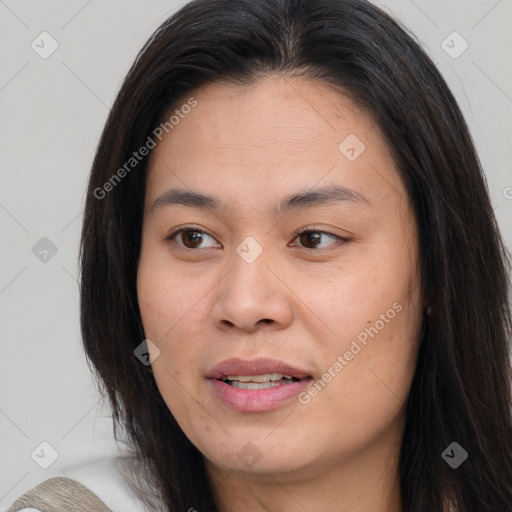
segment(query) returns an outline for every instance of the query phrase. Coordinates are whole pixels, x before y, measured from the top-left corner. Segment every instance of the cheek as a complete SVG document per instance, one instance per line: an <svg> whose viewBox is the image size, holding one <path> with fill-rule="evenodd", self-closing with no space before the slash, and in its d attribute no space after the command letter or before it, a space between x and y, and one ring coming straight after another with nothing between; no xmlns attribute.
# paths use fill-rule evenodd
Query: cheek
<svg viewBox="0 0 512 512"><path fill-rule="evenodd" d="M194 356L200 349L200 328L201 324L198 317L202 313L191 306L187 310L186 305L178 295L158 294L153 293L148 296L140 295L139 304L145 334L160 350L158 364L164 363L167 369L172 370L174 376L178 376L180 369L191 366L194 360ZM177 307L179 303L183 307Z"/></svg>
<svg viewBox="0 0 512 512"><path fill-rule="evenodd" d="M156 251L142 256L139 266L137 278L137 291L141 316L146 335L151 338L151 336L164 345L168 344L179 330L183 333L184 328L190 329L197 325L197 320L204 312L206 301L204 300L209 288L209 282L205 279L206 275L182 270L174 261L171 265L165 251L160 251L158 255Z"/></svg>
<svg viewBox="0 0 512 512"><path fill-rule="evenodd" d="M146 280L144 272L140 272L140 286L138 290L139 298L139 304L145 336L155 344L158 349L153 349L158 356L152 359L152 371L156 384L165 403L182 428L187 427L180 422L189 416L189 411L192 405L185 390L192 389L190 371L198 357L198 335L191 329L195 324L186 322L187 318L177 306L180 301L180 297L166 292L160 279L151 287L152 279Z"/></svg>
<svg viewBox="0 0 512 512"><path fill-rule="evenodd" d="M317 352L320 370L329 382L319 393L324 397L317 400L316 413L321 415L328 402L348 416L347 420L358 418L352 425L361 425L365 415L380 415L383 420L397 413L404 403L415 368L422 316L419 301L419 290L410 275L407 255L390 249L379 257L359 255L357 264L338 269L332 279L324 280L321 289L307 291L312 296L320 297L315 304L311 303L311 309L319 312L324 323L329 327Z"/></svg>
<svg viewBox="0 0 512 512"><path fill-rule="evenodd" d="M374 320L362 329L355 325L350 328L354 335L341 335L336 342L326 348L322 356L324 364L320 371L324 372L316 382L318 391L314 391L308 402L304 399L304 422L313 417L317 425L324 425L325 441L338 439L336 446L330 445L333 450L339 449L341 454L346 451L362 449L370 440L375 438L388 429L392 425L398 426L403 418L403 413L413 376L417 359L418 331L415 316L415 308L408 308L407 302L401 302L403 309L399 312L380 329L381 325ZM356 325L366 317L360 315L360 320L355 321Z"/></svg>
<svg viewBox="0 0 512 512"><path fill-rule="evenodd" d="M372 319L365 320L370 314L360 315L351 329L352 335L343 339L344 348L332 352L330 359L335 360L340 354L346 362L340 374L340 378L332 389L331 403L339 405L339 409L347 413L348 418L359 419L354 423L361 425L367 420L378 426L392 420L404 407L416 365L419 340L421 316L416 307L404 293L393 303L385 301L380 306L373 309Z"/></svg>
<svg viewBox="0 0 512 512"><path fill-rule="evenodd" d="M392 305L397 302L404 306L411 288L410 279L403 270L408 263L397 258L394 262L386 253L385 247L367 249L357 248L347 255L342 265L335 265L318 271L310 270L307 279L295 280L297 284L295 290L301 299L322 321L323 327L321 333L325 336L325 340L332 349L339 349L340 340L347 340L355 337L377 321L381 324L380 317L389 311L388 316L394 318L396 312ZM314 338L318 338L319 332L312 333Z"/></svg>
<svg viewBox="0 0 512 512"><path fill-rule="evenodd" d="M192 375L191 369L196 367L203 348L205 319L208 314L207 292L212 286L206 278L206 273L202 276L181 270L177 264L170 265L168 255L163 251L150 251L142 253L137 276L137 289L140 312L146 338L150 339L158 348L160 354L153 364L153 373L158 386L169 407L181 409L185 405L180 398L186 389L191 389Z"/></svg>

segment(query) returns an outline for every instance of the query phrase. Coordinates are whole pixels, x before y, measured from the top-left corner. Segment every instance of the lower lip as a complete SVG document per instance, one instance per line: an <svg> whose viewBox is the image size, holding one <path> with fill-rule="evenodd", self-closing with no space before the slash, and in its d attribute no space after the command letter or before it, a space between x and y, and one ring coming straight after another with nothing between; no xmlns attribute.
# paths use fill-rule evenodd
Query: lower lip
<svg viewBox="0 0 512 512"><path fill-rule="evenodd" d="M258 390L249 390L236 388L220 380L210 379L209 380L214 392L226 406L238 411L249 412L261 412L276 409L304 390L310 385L311 378Z"/></svg>

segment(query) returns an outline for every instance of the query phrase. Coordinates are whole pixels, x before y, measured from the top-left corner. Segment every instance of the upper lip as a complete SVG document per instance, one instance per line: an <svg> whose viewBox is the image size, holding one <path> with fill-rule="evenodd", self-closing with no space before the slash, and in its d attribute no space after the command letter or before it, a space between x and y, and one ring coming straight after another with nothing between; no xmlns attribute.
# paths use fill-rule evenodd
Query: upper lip
<svg viewBox="0 0 512 512"><path fill-rule="evenodd" d="M298 379L302 379L311 376L308 372L294 367L282 361L268 358L260 358L249 360L234 358L222 361L218 364L208 373L207 378L212 379L224 379L229 376L251 376L277 373L294 377Z"/></svg>

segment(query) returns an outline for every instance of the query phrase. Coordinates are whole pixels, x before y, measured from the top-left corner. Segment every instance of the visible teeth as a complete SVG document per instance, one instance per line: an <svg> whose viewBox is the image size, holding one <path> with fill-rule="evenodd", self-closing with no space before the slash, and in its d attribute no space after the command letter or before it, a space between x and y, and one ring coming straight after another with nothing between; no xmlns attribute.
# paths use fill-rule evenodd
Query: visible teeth
<svg viewBox="0 0 512 512"><path fill-rule="evenodd" d="M284 378L292 380L292 376L276 373L272 373L270 374L257 375L249 376L229 376L225 379L232 381L237 381L245 383L250 382L261 383L273 381L278 381Z"/></svg>
<svg viewBox="0 0 512 512"><path fill-rule="evenodd" d="M284 385L284 383L274 382L270 381L258 383L254 382L242 382L234 380L229 383L234 387L241 389L252 390L256 390L268 388L277 386Z"/></svg>

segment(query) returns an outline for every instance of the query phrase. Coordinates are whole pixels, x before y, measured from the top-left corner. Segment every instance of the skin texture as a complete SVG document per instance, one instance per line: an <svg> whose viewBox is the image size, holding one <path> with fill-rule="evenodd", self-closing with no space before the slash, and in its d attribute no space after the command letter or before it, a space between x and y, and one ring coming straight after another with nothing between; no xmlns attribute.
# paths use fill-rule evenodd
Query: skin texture
<svg viewBox="0 0 512 512"><path fill-rule="evenodd" d="M274 75L246 87L214 83L193 91L198 104L165 136L150 155L138 279L138 296L145 334L161 352L152 349L154 378L166 404L189 439L204 454L221 511L274 511L399 512L401 508L398 480L398 459L404 424L404 406L415 369L423 308L420 292L417 231L411 207L388 148L375 122L349 99L318 81ZM316 382L331 367L331 380L307 403L300 403L296 396L269 412L238 412L226 406L213 393L205 377L215 364L233 357L248 359L269 356L307 371ZM269 207L288 194L312 190L328 184L342 185L365 195L371 204L347 201L290 211L276 218ZM172 186L220 197L227 208L214 212L178 205L150 209L156 199ZM338 373L332 368L361 332L373 325L379 330L355 356ZM235 249L249 235L262 247L262 254L248 264ZM366 145L364 151L352 162L338 147L352 133ZM195 242L178 234L174 241L164 240L176 227L187 226L207 232ZM343 243L325 234L318 239L296 235L297 231L310 226L349 239ZM250 465L236 454L248 443L258 460ZM390 319L385 313L394 306L401 309Z"/></svg>

